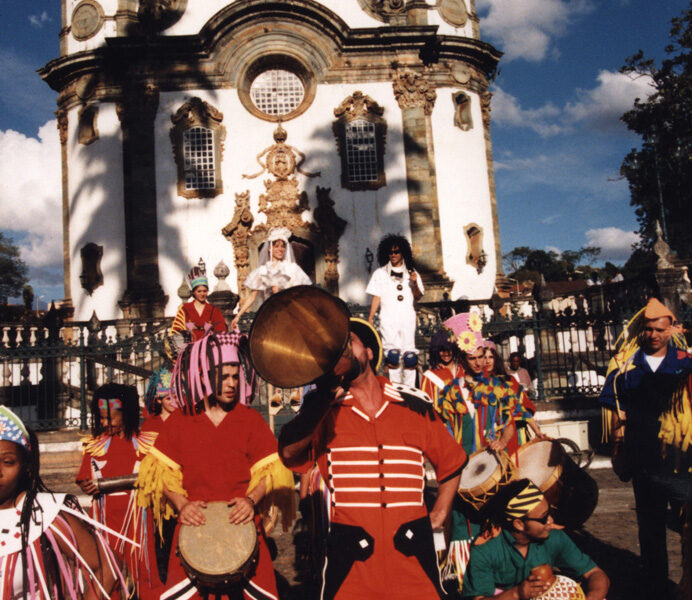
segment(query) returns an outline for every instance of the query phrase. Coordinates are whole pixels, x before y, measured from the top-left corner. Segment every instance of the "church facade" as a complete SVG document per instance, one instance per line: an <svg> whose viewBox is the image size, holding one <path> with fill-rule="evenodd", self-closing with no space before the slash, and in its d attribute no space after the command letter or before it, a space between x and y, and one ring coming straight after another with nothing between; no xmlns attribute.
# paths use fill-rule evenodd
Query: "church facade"
<svg viewBox="0 0 692 600"><path fill-rule="evenodd" d="M502 271L492 160L489 83L501 54L480 38L474 0L120 0L62 0L61 55L40 70L45 81L59 92L57 113L62 155L63 239L66 306L74 305L74 319L88 319L95 309L101 319L172 315L180 301L177 294L184 274L202 258L210 275L210 287L243 293L243 280L254 266L269 228L279 225L290 228L296 257L314 281L353 303L366 304L365 288L381 236L399 232L411 240L415 260L427 286L424 300L489 298Z"/></svg>

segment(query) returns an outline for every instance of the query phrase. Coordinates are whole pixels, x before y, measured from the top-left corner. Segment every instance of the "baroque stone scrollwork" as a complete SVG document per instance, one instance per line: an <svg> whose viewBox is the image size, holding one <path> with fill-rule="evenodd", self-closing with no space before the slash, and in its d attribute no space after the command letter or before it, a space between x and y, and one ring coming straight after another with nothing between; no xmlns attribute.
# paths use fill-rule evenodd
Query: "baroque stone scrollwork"
<svg viewBox="0 0 692 600"><path fill-rule="evenodd" d="M287 134L280 123L273 135L275 144L264 149L256 158L263 170L251 175L243 174L242 178L253 179L267 171L276 178L263 181L267 192L259 197L259 210L267 215L267 227L287 227L293 231L298 228L308 226L301 217L304 211L309 210L309 206L305 192L299 192L299 183L294 174L300 173L308 177L318 177L320 172L312 173L304 171L300 168L305 159L305 155L295 148L286 144Z"/></svg>
<svg viewBox="0 0 692 600"><path fill-rule="evenodd" d="M67 143L68 135L68 112L63 109L58 109L55 113L57 120L57 126L59 133L59 137L61 145L65 145Z"/></svg>
<svg viewBox="0 0 692 600"><path fill-rule="evenodd" d="M226 130L222 123L224 116L219 110L197 97L193 97L182 105L171 117L173 127L170 132L170 137L178 173L177 182L177 193L184 198L213 198L223 192L223 184L220 166L222 162ZM200 135L210 136L213 141L213 166L206 164L204 173L200 170L185 164L184 153L185 136L188 131L198 129ZM195 136L186 143L195 143Z"/></svg>
<svg viewBox="0 0 692 600"><path fill-rule="evenodd" d="M162 31L171 26L179 20L185 11L187 4L187 0L139 0L138 17L144 28L150 31L157 32Z"/></svg>
<svg viewBox="0 0 692 600"><path fill-rule="evenodd" d="M421 74L406 69L396 71L393 77L393 84L394 96L401 109L415 108L422 107L426 115L431 115L437 97L437 93L433 83L429 81Z"/></svg>
<svg viewBox="0 0 692 600"><path fill-rule="evenodd" d="M385 21L402 13L406 7L407 1L405 0L359 0L359 3L364 11L381 20Z"/></svg>
<svg viewBox="0 0 692 600"><path fill-rule="evenodd" d="M238 288L243 296L243 283L249 272L250 261L249 260L249 254L248 241L254 220L250 206L250 193L247 189L246 192L236 193L236 197L234 214L230 223L222 229L222 234L233 244L235 264L237 274Z"/></svg>
<svg viewBox="0 0 692 600"><path fill-rule="evenodd" d="M338 283L339 241L348 223L337 215L334 208L335 204L330 195L331 188L323 188L317 185L316 192L318 205L314 211L314 217L320 231L325 264L324 279L327 290L334 294L338 294Z"/></svg>
<svg viewBox="0 0 692 600"><path fill-rule="evenodd" d="M491 108L492 92L486 91L480 95L482 115L483 123L485 128L489 130L491 119L491 114L490 116Z"/></svg>

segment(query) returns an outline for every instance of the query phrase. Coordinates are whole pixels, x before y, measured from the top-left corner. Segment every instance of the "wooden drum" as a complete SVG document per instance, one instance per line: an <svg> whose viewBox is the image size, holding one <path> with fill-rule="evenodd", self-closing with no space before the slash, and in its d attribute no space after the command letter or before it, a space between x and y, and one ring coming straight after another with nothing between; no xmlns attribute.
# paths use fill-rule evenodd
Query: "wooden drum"
<svg viewBox="0 0 692 600"><path fill-rule="evenodd" d="M547 501L554 509L554 517L556 522L569 528L575 529L581 527L592 514L598 502L598 486L588 473L576 465L567 454L558 440L546 440L536 439L518 448L517 479L528 478L542 491Z"/></svg>
<svg viewBox="0 0 692 600"><path fill-rule="evenodd" d="M235 583L250 573L256 564L259 551L257 531L254 521L241 525L229 523L229 515L232 509L226 502L209 502L206 508L200 507L206 519L205 525L191 526L181 525L179 534L177 553L185 571L196 586L216 590L222 590Z"/></svg>
<svg viewBox="0 0 692 600"><path fill-rule="evenodd" d="M495 493L504 485L512 481L512 466L508 455L504 452L497 454L485 449L473 453L470 457L468 463L462 470L458 493L466 501L479 511Z"/></svg>

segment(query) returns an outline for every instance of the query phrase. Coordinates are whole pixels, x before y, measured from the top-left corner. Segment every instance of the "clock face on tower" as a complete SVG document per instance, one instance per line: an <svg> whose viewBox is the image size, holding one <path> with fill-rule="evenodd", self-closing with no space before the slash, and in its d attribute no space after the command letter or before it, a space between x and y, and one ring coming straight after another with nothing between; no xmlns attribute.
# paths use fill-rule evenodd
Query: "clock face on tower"
<svg viewBox="0 0 692 600"><path fill-rule="evenodd" d="M72 14L71 25L72 34L75 39L81 41L91 38L100 30L103 24L104 16L101 6L93 0L82 0L75 8Z"/></svg>

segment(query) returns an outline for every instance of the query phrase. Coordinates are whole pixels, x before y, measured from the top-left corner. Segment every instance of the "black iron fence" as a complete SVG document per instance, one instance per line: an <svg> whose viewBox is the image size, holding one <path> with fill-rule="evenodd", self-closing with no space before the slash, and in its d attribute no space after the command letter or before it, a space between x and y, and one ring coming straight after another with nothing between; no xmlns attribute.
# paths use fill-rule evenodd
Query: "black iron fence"
<svg viewBox="0 0 692 600"><path fill-rule="evenodd" d="M86 428L89 424L88 405L94 390L104 383L111 381L133 385L143 394L150 374L165 364L162 341L171 319L99 321L95 316L88 322L70 322L63 325L49 312L44 323L33 325L24 324L0 325L0 402L13 408L35 429L49 429L68 427ZM477 306L484 318L484 335L494 341L505 360L512 351L519 351L535 381L540 400L596 395L603 383L609 359L614 352L617 339L634 310L629 308L604 312L567 309L562 311L541 310L534 304L515 304L504 318L496 304L494 312L487 304ZM293 390L276 390L262 382L255 404L269 421L279 426L291 416L299 395ZM426 369L430 336L451 313L450 305L423 305L418 312L417 343L420 350L420 367ZM368 307L351 305L351 313L366 318ZM248 313L241 321L241 329L249 331L253 315ZM692 312L681 316L686 324L692 324Z"/></svg>

